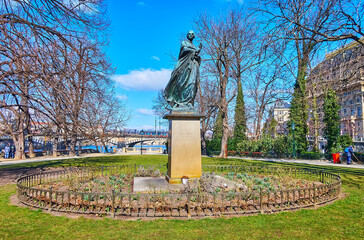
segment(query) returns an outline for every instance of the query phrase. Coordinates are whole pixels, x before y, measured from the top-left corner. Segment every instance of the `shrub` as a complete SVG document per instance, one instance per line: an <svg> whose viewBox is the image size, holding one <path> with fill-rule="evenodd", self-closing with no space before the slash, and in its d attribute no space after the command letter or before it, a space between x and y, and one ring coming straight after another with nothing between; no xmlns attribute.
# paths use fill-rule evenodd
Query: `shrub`
<svg viewBox="0 0 364 240"><path fill-rule="evenodd" d="M275 138L273 138L267 135L263 135L260 139L256 140L246 140L241 142L237 144L237 151L242 152L262 152L264 156L274 156L276 157L291 156L293 152L293 140L292 136L280 135Z"/></svg>
<svg viewBox="0 0 364 240"><path fill-rule="evenodd" d="M212 155L213 152L220 152L221 148L221 140L219 139L215 139L211 140L206 140L206 150L208 155Z"/></svg>

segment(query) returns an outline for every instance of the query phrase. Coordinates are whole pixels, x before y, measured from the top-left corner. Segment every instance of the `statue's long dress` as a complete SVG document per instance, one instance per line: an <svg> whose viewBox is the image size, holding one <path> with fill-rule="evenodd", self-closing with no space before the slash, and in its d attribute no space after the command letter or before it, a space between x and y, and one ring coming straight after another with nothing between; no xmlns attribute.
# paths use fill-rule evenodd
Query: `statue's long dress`
<svg viewBox="0 0 364 240"><path fill-rule="evenodd" d="M164 91L164 96L170 106L175 107L191 107L188 104L192 105L197 92L197 87L199 83L199 68L201 61L200 56L195 60L195 54L198 49L194 46L192 42L188 41L183 41L181 47L179 56L177 64L171 75L171 77Z"/></svg>

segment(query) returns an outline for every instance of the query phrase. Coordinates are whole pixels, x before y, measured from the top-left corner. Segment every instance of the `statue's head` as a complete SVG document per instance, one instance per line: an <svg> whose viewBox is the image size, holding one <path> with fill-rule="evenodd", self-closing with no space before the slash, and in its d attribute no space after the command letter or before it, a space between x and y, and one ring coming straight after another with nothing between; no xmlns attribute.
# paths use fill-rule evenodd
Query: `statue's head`
<svg viewBox="0 0 364 240"><path fill-rule="evenodd" d="M193 30L190 30L187 34L187 40L188 38L191 42L195 37L195 34Z"/></svg>

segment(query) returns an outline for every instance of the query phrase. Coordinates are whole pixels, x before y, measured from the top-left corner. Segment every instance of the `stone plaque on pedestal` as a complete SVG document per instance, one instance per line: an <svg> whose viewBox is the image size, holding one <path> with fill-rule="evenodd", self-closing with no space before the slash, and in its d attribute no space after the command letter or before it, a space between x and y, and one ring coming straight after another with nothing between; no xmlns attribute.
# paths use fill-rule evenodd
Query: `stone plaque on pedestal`
<svg viewBox="0 0 364 240"><path fill-rule="evenodd" d="M168 156L168 174L165 179L171 184L178 184L182 183L182 178L195 179L201 177L201 149L200 126L200 119L205 116L192 112L184 111L173 111L169 114L165 114L164 118L169 120Z"/></svg>

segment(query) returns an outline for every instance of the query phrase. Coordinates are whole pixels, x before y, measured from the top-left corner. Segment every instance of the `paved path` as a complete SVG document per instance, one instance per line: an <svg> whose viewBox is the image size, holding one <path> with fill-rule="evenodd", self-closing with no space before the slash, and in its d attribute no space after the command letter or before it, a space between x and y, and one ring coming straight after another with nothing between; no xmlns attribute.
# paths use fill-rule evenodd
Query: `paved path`
<svg viewBox="0 0 364 240"><path fill-rule="evenodd" d="M5 166L18 164L27 163L39 162L46 161L58 161L75 158L97 157L100 156L109 156L112 154L105 154L98 153L94 154L90 154L78 156L68 157L69 156L50 157L38 157L29 159L21 160L3 159L0 160L0 166Z"/></svg>
<svg viewBox="0 0 364 240"><path fill-rule="evenodd" d="M247 159L252 160L272 162L298 163L300 163L312 165L325 166L344 167L349 168L364 169L364 164L354 164L348 165L345 163L338 164L334 164L331 162L327 160L311 160L289 159L271 159L259 158L239 157L228 157L230 158ZM15 160L1 159L0 162L0 166L7 166L16 164L27 163L47 161L59 161L73 158L77 158L96 157L100 156L123 155L139 155L137 154L120 154L122 153L110 154L96 153L94 154L89 154L80 156L68 157L42 157L23 160Z"/></svg>
<svg viewBox="0 0 364 240"><path fill-rule="evenodd" d="M27 163L39 162L48 161L60 161L68 159L72 159L74 158L79 159L91 157L100 157L104 156L121 155L139 155L139 153L92 153L90 154L86 154L78 156L67 156L51 157L45 156L47 157L37 157L29 159L21 160L4 159L0 159L0 166L5 166L18 164ZM146 155L161 155L163 154L151 153L149 154Z"/></svg>
<svg viewBox="0 0 364 240"><path fill-rule="evenodd" d="M230 158L234 158L245 159L270 162L275 162L294 163L299 163L311 165L326 166L340 167L353 168L360 169L364 169L364 164L356 163L348 165L347 164L343 162L340 164L335 164L328 160L312 160L292 159L271 159L259 158L239 157L228 157Z"/></svg>

